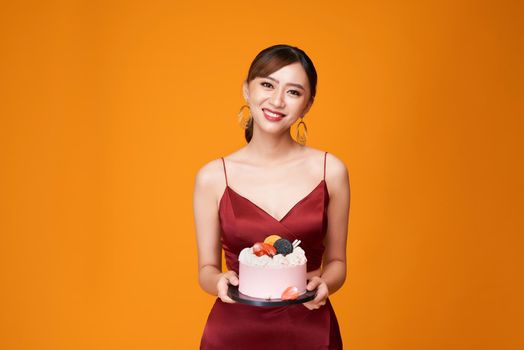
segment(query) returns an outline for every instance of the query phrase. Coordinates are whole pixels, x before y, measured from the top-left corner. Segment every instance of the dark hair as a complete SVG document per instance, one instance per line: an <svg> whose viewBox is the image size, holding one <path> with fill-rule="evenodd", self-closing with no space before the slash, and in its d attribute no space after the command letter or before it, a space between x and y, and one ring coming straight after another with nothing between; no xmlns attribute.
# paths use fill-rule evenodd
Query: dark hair
<svg viewBox="0 0 524 350"><path fill-rule="evenodd" d="M304 69L308 78L311 93L310 100L312 103L316 94L317 76L316 70L311 60L303 50L293 46L283 44L279 44L268 47L257 54L250 66L246 80L247 84L248 83L257 77L266 77L283 67L296 62L300 62ZM245 132L245 140L249 143L253 134L253 118L251 117Z"/></svg>

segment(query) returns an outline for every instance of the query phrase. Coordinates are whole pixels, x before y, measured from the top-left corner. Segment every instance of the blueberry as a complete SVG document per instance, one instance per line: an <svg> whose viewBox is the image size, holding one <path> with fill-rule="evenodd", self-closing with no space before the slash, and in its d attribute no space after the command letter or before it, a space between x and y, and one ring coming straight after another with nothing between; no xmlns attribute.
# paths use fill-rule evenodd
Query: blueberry
<svg viewBox="0 0 524 350"><path fill-rule="evenodd" d="M289 240L282 238L277 240L276 240L273 245L276 249L277 250L277 254L281 254L284 256L293 252L293 248L292 244Z"/></svg>

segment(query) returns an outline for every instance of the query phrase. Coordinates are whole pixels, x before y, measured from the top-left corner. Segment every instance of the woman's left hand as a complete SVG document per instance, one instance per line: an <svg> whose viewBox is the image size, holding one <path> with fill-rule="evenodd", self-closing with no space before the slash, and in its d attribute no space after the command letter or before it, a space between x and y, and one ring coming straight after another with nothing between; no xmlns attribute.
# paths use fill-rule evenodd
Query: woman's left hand
<svg viewBox="0 0 524 350"><path fill-rule="evenodd" d="M328 287L321 277L317 276L314 276L307 285L307 290L309 291L313 290L318 287L317 293L314 299L302 304L306 307L311 310L320 308L321 306L325 305L327 299L329 295Z"/></svg>

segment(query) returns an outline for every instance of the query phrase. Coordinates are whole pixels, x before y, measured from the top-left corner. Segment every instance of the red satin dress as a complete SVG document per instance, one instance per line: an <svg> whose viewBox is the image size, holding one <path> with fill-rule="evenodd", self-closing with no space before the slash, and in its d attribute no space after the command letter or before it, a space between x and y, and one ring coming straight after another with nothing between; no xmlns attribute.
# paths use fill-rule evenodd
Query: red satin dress
<svg viewBox="0 0 524 350"><path fill-rule="evenodd" d="M342 349L342 341L337 318L328 297L326 304L317 309L311 310L299 303L285 306L255 306L239 303L224 303L217 297L208 317L201 340L200 349L211 350L277 350ZM323 240L327 230L327 207L329 200L325 179L326 159L327 151L324 156L324 177L312 191L292 207L282 219L278 220L261 208L229 187L224 159L222 159L226 181L226 187L219 203L219 216L221 232L221 240L225 255L227 268L238 273L238 255L242 249L264 240L269 234L277 234L292 242L296 239L302 240L301 247L305 250L307 261L307 271L315 270L320 267L324 250Z"/></svg>

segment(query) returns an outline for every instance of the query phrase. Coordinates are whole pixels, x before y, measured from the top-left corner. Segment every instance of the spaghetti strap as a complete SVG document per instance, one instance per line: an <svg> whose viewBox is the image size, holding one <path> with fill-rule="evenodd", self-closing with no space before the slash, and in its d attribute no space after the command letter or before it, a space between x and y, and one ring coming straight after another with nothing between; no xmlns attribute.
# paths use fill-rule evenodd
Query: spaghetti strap
<svg viewBox="0 0 524 350"><path fill-rule="evenodd" d="M224 174L226 183L226 186L228 186L227 174L225 164L224 158L222 157L221 157L223 165L224 170Z"/></svg>
<svg viewBox="0 0 524 350"><path fill-rule="evenodd" d="M327 153L329 152L325 152L324 163L324 179L325 181L326 167L326 161Z"/></svg>

